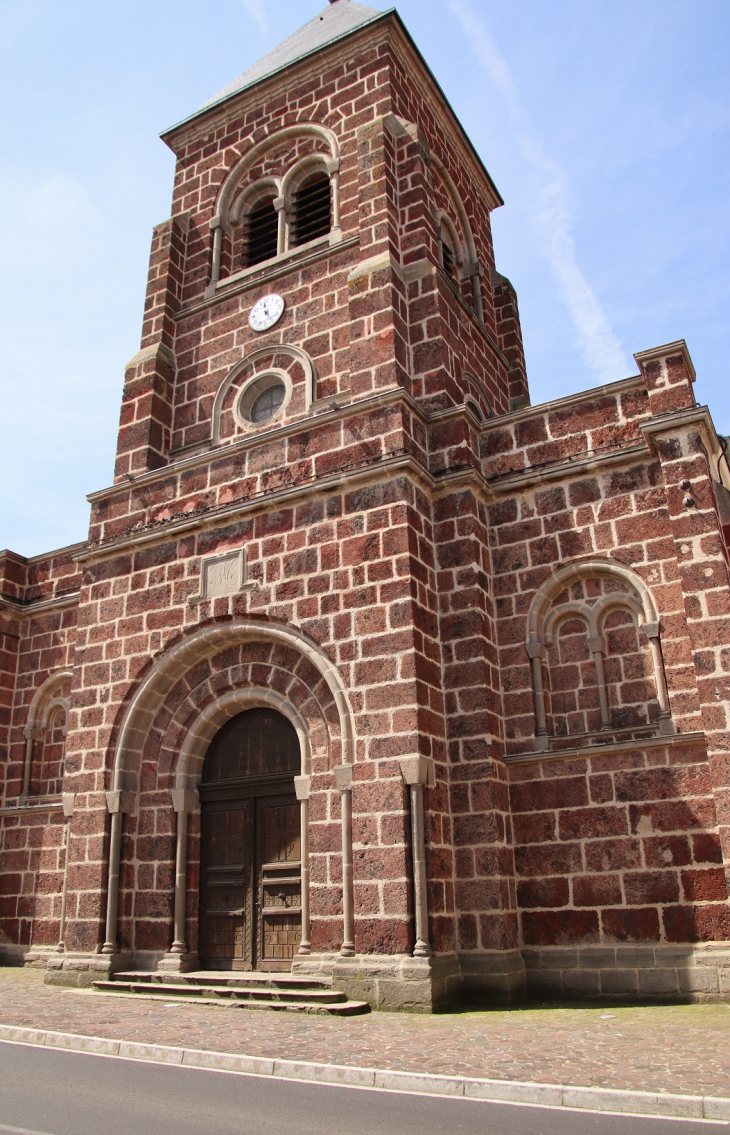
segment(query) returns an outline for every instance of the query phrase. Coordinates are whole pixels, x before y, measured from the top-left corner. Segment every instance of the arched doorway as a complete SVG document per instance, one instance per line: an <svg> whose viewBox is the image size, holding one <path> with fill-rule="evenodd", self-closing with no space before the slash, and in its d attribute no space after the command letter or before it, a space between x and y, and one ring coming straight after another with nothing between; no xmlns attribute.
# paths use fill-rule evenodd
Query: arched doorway
<svg viewBox="0 0 730 1135"><path fill-rule="evenodd" d="M261 707L242 712L228 722L212 740L205 759L200 792L202 806L199 951L203 967L214 969L259 970L288 970L301 940L301 857L300 808L294 790L294 776L301 772L301 754L298 736L290 721L273 709Z"/></svg>

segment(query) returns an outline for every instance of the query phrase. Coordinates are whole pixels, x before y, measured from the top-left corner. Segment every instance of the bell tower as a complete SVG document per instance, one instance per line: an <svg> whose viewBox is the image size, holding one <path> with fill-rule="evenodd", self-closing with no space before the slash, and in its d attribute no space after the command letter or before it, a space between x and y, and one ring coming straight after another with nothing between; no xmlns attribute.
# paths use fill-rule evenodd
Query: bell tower
<svg viewBox="0 0 730 1135"><path fill-rule="evenodd" d="M135 533L169 531L180 580L174 587L179 615L167 608L162 622L187 634L211 620L246 618L294 628L328 657L343 677L348 725L318 727L304 793L308 802L309 908L303 931L307 951L294 966L317 966L338 950L339 981L347 981L347 957L386 955L394 960L378 997L397 998L406 964L412 996L427 1006L445 998L458 970L448 763L488 756L501 731L491 599L485 582L486 536L470 481L480 468L480 427L528 401L517 302L510 284L495 267L489 214L503 202L487 171L395 10L381 11L347 0L331 0L321 13L162 137L177 157L171 218L154 231L141 349L127 368L114 483L93 501L91 537L99 548ZM500 955L493 980L508 994L523 972L515 951L515 915L508 908L490 915L484 941ZM471 718L445 695L441 669L468 653ZM486 843L504 843L501 793L483 785ZM235 546L241 590L213 580L214 557ZM492 887L509 895L507 856L495 849ZM119 937L131 943L136 931L122 922Z"/></svg>
<svg viewBox="0 0 730 1135"><path fill-rule="evenodd" d="M315 372L304 405L287 403L282 412L287 421L321 407L323 399L351 400L398 388L428 411L466 404L485 419L528 401L516 297L507 280L495 271L489 214L502 199L395 12L383 13L348 0L331 0L328 8L163 137L178 158L171 220L155 229L141 351L128 367L119 440L117 477L159 467L212 441L216 390L235 364L267 340L306 349ZM268 290L281 294L286 310L279 324L266 329L249 325L248 312ZM249 424L237 420L228 437L242 436ZM330 62L339 78L328 78Z"/></svg>

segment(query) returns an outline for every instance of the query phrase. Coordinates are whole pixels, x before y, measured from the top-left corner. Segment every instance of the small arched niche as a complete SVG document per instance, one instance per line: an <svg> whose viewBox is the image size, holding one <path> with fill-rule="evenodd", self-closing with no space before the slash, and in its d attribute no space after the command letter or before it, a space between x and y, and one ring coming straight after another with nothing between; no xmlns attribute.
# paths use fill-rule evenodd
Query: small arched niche
<svg viewBox="0 0 730 1135"><path fill-rule="evenodd" d="M41 798L61 795L63 786L66 740L68 729L69 701L72 675L71 670L60 670L51 674L37 690L31 703L27 725L25 729L26 749L22 793L23 798Z"/></svg>

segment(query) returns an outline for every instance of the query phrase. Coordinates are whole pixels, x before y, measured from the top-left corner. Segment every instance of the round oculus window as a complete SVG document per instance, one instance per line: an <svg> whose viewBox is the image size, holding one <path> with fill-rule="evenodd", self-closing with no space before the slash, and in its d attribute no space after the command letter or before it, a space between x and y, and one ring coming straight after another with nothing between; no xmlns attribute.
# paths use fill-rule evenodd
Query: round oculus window
<svg viewBox="0 0 730 1135"><path fill-rule="evenodd" d="M269 372L248 383L241 393L234 407L234 413L241 426L262 425L275 417L287 400L290 386L285 375L278 372Z"/></svg>
<svg viewBox="0 0 730 1135"><path fill-rule="evenodd" d="M274 416L283 404L286 394L285 385L279 380L273 381L256 396L251 406L250 412L250 420L255 424L261 423Z"/></svg>

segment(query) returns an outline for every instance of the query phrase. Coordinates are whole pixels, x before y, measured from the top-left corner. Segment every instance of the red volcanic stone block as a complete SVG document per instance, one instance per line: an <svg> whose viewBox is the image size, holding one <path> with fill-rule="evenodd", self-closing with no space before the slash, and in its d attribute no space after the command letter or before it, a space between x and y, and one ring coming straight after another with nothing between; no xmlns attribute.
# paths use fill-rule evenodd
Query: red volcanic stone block
<svg viewBox="0 0 730 1135"><path fill-rule="evenodd" d="M708 766L682 768L675 767L650 769L633 772L620 772L615 775L616 799L626 801L657 800L676 798L683 799L692 796L708 796L711 792L711 783Z"/></svg>
<svg viewBox="0 0 730 1135"><path fill-rule="evenodd" d="M562 910L560 911L535 911L525 912L520 915L524 944L529 945L564 945L582 942L590 943L599 941L599 913L595 911Z"/></svg>
<svg viewBox="0 0 730 1135"><path fill-rule="evenodd" d="M694 918L699 936L703 941L727 941L730 937L730 913L727 902L722 903L710 903L698 905L693 907Z"/></svg>
<svg viewBox="0 0 730 1135"><path fill-rule="evenodd" d="M624 886L627 905L644 905L650 903L668 903L677 902L679 898L679 886L676 872L664 871L629 873L624 874Z"/></svg>
<svg viewBox="0 0 730 1135"><path fill-rule="evenodd" d="M577 873L583 869L581 844L537 844L533 846L516 847L514 854L515 871L521 876L539 876Z"/></svg>
<svg viewBox="0 0 730 1135"><path fill-rule="evenodd" d="M625 910L613 909L601 911L601 923L604 936L609 940L620 941L657 941L660 937L659 915L655 907L636 910Z"/></svg>
<svg viewBox="0 0 730 1135"><path fill-rule="evenodd" d="M596 907L616 905L621 905L623 901L619 876L615 875L587 875L574 878L572 884L573 902L576 907Z"/></svg>
<svg viewBox="0 0 730 1135"><path fill-rule="evenodd" d="M628 819L624 808L614 807L594 807L592 808L579 808L572 811L560 811L559 816L559 835L561 839L587 839L599 837L628 835Z"/></svg>
<svg viewBox="0 0 730 1135"><path fill-rule="evenodd" d="M719 838L715 833L701 833L692 836L692 854L693 858L696 863L722 863L722 850Z"/></svg>
<svg viewBox="0 0 730 1135"><path fill-rule="evenodd" d="M565 778L512 785L510 789L511 808L516 812L539 811L564 807L578 807L588 803L588 792L585 777Z"/></svg>
<svg viewBox="0 0 730 1135"><path fill-rule="evenodd" d="M574 508L595 502L601 498L601 490L598 481L594 478L578 481L571 483L568 492L568 500L570 505Z"/></svg>
<svg viewBox="0 0 730 1135"><path fill-rule="evenodd" d="M647 867L656 867L683 866L692 862L693 858L688 836L663 836L643 840L644 855Z"/></svg>
<svg viewBox="0 0 730 1135"><path fill-rule="evenodd" d="M515 814L512 818L513 837L516 845L529 845L534 843L538 844L555 838L557 825L557 814L551 811L541 813Z"/></svg>
<svg viewBox="0 0 730 1135"><path fill-rule="evenodd" d="M538 515L543 516L562 511L566 509L566 501L565 490L560 487L542 491L536 494L535 501Z"/></svg>
<svg viewBox="0 0 730 1135"><path fill-rule="evenodd" d="M650 825L648 829L663 832L681 832L694 829L714 827L716 822L714 803L711 799L695 799L691 803L683 801L659 802L651 804L631 805L629 809L632 833L638 830L639 824Z"/></svg>
<svg viewBox="0 0 730 1135"><path fill-rule="evenodd" d="M590 871L606 871L623 869L638 868L642 866L641 846L637 840L628 839L604 839L587 842L585 846L586 867Z"/></svg>
<svg viewBox="0 0 730 1135"><path fill-rule="evenodd" d="M507 524L512 524L517 521L519 513L517 500L513 498L508 498L488 506L488 511L489 522L492 527L497 527Z"/></svg>
<svg viewBox="0 0 730 1135"><path fill-rule="evenodd" d="M558 907L567 906L569 899L569 889L567 879L557 877L556 878L534 879L527 881L519 881L517 889L518 908L544 907Z"/></svg>
<svg viewBox="0 0 730 1135"><path fill-rule="evenodd" d="M686 901L697 902L725 901L728 897L727 884L724 871L720 868L711 868L703 870L685 870L681 872L683 895Z"/></svg>

